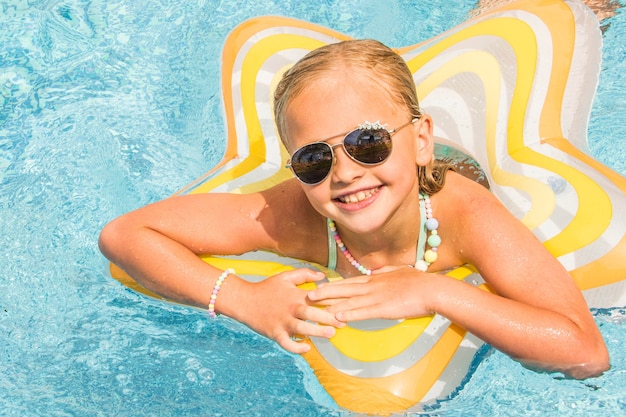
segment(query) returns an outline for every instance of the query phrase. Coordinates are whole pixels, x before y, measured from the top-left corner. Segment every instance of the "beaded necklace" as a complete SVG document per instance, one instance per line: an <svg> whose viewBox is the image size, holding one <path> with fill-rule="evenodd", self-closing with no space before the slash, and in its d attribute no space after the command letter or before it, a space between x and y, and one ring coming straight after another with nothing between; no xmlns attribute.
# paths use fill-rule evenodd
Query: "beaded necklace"
<svg viewBox="0 0 626 417"><path fill-rule="evenodd" d="M420 211L420 231L417 244L416 259L414 267L419 270L425 272L430 264L436 261L438 256L437 250L441 243L441 239L437 231L439 223L432 215L432 209L429 196L421 193L419 199ZM359 263L351 254L343 242L338 232L335 222L331 219L327 219L328 226L339 249L349 262L360 272L364 275L371 275L372 271ZM423 243L428 231L431 235L426 239L426 243L431 247L424 252L425 246Z"/></svg>

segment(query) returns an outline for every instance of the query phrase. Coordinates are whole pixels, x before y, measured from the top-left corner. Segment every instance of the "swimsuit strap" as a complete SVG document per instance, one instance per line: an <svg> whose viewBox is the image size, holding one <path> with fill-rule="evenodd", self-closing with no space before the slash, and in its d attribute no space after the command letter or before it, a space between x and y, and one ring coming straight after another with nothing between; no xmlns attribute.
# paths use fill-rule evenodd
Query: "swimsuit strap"
<svg viewBox="0 0 626 417"><path fill-rule="evenodd" d="M415 263L417 264L420 260L424 259L424 255L426 247L426 226L425 228L426 220L426 215L425 202L426 194L420 193L419 201L420 215L420 220L419 235L416 250L416 258Z"/></svg>
<svg viewBox="0 0 626 417"><path fill-rule="evenodd" d="M337 262L337 254L336 245L330 225L331 219L327 219L327 228L328 250L328 263L327 267L331 270L336 270Z"/></svg>

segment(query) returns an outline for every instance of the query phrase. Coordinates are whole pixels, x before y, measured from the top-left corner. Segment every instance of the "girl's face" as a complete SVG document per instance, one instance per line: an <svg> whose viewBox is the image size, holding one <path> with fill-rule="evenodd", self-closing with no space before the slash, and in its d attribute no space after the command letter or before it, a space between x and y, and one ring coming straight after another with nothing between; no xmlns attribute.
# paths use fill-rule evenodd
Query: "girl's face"
<svg viewBox="0 0 626 417"><path fill-rule="evenodd" d="M392 136L393 148L389 157L381 165L367 166L352 160L341 146L334 148L335 160L330 173L320 184L302 186L310 202L319 213L334 220L350 231L357 233L371 233L399 221L399 226L407 218L414 222L418 217L418 182L416 172L416 164L426 165L432 157L432 126L429 116L423 116L420 120L403 128ZM361 123L378 121L390 130L406 124L412 119L408 109L393 102L390 97L380 86L363 77L345 76L334 74L328 79L321 79L315 82L290 102L286 114L287 147L290 153L309 143L334 137L326 142L331 145L341 143L344 134L354 129Z"/></svg>

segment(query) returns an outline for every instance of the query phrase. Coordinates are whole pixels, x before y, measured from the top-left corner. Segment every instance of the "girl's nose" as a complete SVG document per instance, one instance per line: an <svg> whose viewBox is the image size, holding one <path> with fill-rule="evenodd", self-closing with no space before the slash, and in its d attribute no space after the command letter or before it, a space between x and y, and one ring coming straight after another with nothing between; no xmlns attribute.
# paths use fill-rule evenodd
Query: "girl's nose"
<svg viewBox="0 0 626 417"><path fill-rule="evenodd" d="M334 149L334 156L335 160L333 166L331 174L332 181L338 183L351 183L364 175L366 167L363 165L353 160L346 152L343 146L336 146Z"/></svg>

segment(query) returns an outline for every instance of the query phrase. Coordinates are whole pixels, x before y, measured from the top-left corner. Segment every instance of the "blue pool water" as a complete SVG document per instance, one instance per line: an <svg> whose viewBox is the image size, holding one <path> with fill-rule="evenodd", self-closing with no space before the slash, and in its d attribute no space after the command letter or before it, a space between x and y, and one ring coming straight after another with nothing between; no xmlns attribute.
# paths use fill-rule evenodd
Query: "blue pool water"
<svg viewBox="0 0 626 417"><path fill-rule="evenodd" d="M203 312L149 299L126 289L110 278L96 242L100 228L113 217L169 195L208 170L221 159L225 135L219 84L221 47L228 32L241 22L256 15L277 14L309 20L358 37L375 37L392 46L415 44L465 20L476 1L450 2L446 0L414 1L229 1L16 0L0 2L0 415L10 416L344 416L325 394L303 361L227 318L209 322ZM427 411L427 415L446 416L626 416L626 340L624 308L595 313L611 353L613 368L600 378L586 381L565 380L525 369L497 351L485 356L459 394ZM606 30L602 76L590 123L589 140L593 155L622 174L626 174L626 46L626 14L622 8Z"/></svg>

